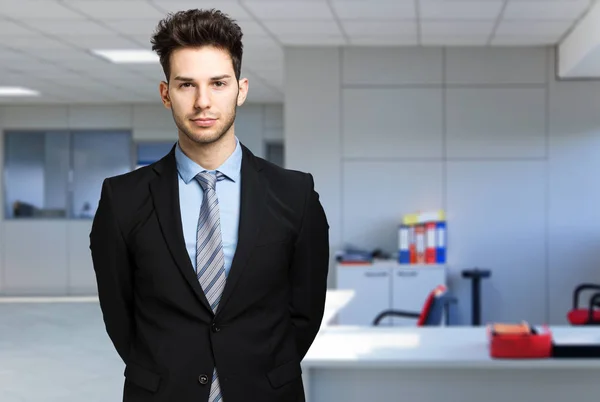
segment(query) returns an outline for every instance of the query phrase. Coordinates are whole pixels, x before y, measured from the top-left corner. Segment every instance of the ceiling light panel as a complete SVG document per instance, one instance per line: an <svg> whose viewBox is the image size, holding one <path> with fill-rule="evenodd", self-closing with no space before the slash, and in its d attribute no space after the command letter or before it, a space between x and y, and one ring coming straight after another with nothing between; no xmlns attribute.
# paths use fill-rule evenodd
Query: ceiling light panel
<svg viewBox="0 0 600 402"><path fill-rule="evenodd" d="M40 94L38 91L27 88L21 87L4 87L0 86L0 97L11 96L39 96Z"/></svg>
<svg viewBox="0 0 600 402"><path fill-rule="evenodd" d="M142 50L98 49L91 52L114 63L158 63L159 59L156 53L148 50Z"/></svg>

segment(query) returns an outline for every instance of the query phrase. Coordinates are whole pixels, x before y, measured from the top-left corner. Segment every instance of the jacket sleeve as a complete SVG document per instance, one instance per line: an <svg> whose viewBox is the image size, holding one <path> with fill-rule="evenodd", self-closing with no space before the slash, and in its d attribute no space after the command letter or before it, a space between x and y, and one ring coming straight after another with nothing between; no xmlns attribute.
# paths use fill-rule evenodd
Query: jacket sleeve
<svg viewBox="0 0 600 402"><path fill-rule="evenodd" d="M307 174L307 193L301 229L295 244L295 249L290 270L290 276L292 293L290 307L291 318L294 326L299 357L302 360L308 351L320 328L324 312L329 262L329 227L325 213L320 202L318 193L314 189L313 175Z"/></svg>
<svg viewBox="0 0 600 402"><path fill-rule="evenodd" d="M97 284L99 301L107 333L122 360L127 364L127 358L133 334L133 288L132 271L125 242L114 212L113 199L110 183L108 179L103 182L99 204L94 218L90 235L90 247Z"/></svg>

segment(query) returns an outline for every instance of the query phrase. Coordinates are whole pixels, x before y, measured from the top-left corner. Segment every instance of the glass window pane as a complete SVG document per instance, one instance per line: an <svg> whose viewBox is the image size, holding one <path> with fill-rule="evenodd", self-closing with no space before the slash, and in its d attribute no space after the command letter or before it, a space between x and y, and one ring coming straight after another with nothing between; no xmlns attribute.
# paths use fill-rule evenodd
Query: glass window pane
<svg viewBox="0 0 600 402"><path fill-rule="evenodd" d="M162 158L170 152L175 143L174 141L169 142L153 142L137 143L137 159L136 168L138 168L154 163Z"/></svg>
<svg viewBox="0 0 600 402"><path fill-rule="evenodd" d="M284 167L284 147L283 143L279 142L268 142L266 145L266 157L265 159L281 167Z"/></svg>
<svg viewBox="0 0 600 402"><path fill-rule="evenodd" d="M69 137L67 132L35 132L16 131L5 133L5 151L4 162L5 186L5 219L18 218L50 218L66 216L68 194L69 152Z"/></svg>
<svg viewBox="0 0 600 402"><path fill-rule="evenodd" d="M71 212L71 218L93 218L98 205L102 184L105 178L125 173L131 171L133 167L132 159L131 132L127 131L88 131L86 132L74 132L72 137L73 145L73 194Z"/></svg>

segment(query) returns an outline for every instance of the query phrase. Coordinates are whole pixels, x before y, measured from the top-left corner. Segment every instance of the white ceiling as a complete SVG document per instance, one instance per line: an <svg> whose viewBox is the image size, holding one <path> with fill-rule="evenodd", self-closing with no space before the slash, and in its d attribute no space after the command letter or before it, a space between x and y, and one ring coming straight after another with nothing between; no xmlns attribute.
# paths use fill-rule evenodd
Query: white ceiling
<svg viewBox="0 0 600 402"><path fill-rule="evenodd" d="M42 91L39 98L0 98L0 103L54 103L155 102L159 100L158 83L164 78L159 65L114 65L91 54L89 49L150 49L150 37L158 21L169 12L192 8L216 7L237 20L244 32L243 72L250 80L249 102L281 102L283 98L283 46L332 46L532 46L557 44L586 12L595 0L238 0L198 0L194 1L166 0L0 0L0 86L21 86Z"/></svg>

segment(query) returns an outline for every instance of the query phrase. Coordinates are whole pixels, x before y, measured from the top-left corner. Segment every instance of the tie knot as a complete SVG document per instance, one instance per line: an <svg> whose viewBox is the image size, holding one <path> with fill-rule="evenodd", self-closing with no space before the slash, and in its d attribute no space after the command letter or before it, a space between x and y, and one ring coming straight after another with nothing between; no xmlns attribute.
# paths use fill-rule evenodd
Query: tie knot
<svg viewBox="0 0 600 402"><path fill-rule="evenodd" d="M205 171L198 173L195 177L205 191L208 189L215 190L216 182L224 179L224 175L218 171L214 174Z"/></svg>

